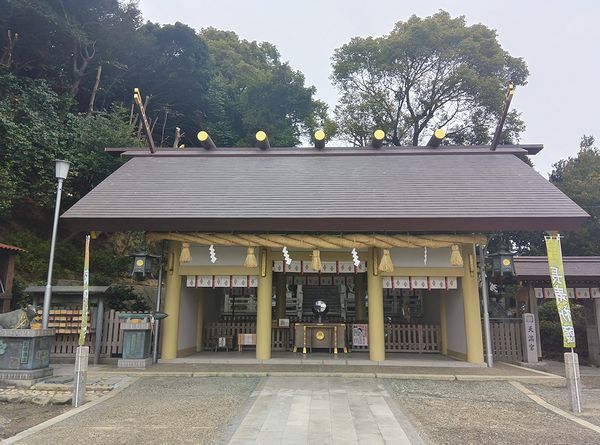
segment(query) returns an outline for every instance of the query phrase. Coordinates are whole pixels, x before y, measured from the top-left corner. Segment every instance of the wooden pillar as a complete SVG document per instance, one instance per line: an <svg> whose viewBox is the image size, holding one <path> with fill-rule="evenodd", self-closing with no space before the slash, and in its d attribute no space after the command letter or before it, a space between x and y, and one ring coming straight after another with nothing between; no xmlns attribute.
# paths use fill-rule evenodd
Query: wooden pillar
<svg viewBox="0 0 600 445"><path fill-rule="evenodd" d="M256 355L257 360L267 360L271 358L272 304L272 266L271 255L268 249L261 247L259 268L257 298Z"/></svg>
<svg viewBox="0 0 600 445"><path fill-rule="evenodd" d="M355 320L358 322L364 322L367 320L365 300L365 279L364 274L357 274L355 277Z"/></svg>
<svg viewBox="0 0 600 445"><path fill-rule="evenodd" d="M383 295L383 287L382 278L377 269L378 265L379 250L372 247L369 251L369 261L367 269L367 281L369 308L368 313L369 354L370 360L379 362L385 360L384 314Z"/></svg>
<svg viewBox="0 0 600 445"><path fill-rule="evenodd" d="M462 289L464 308L464 317L467 351L467 361L471 363L484 363L482 327L480 307L479 290L477 276L477 272L475 250L475 246L471 244L469 245L463 245L462 252L464 264L464 274L462 278Z"/></svg>
<svg viewBox="0 0 600 445"><path fill-rule="evenodd" d="M203 350L204 316L204 303L205 297L203 288L201 289L199 294L197 298L197 324L196 347L196 352L200 352Z"/></svg>
<svg viewBox="0 0 600 445"><path fill-rule="evenodd" d="M6 278L4 284L5 294L6 299L0 300L1 307L0 312L10 312L12 307L14 307L12 292L14 276L15 264L15 255L10 252L6 254L6 272L5 276Z"/></svg>
<svg viewBox="0 0 600 445"><path fill-rule="evenodd" d="M165 313L169 314L162 322L162 348L161 359L173 359L177 357L178 334L181 292L181 282L182 278L179 274L179 258L181 251L181 242L169 241L168 259L164 307Z"/></svg>
<svg viewBox="0 0 600 445"><path fill-rule="evenodd" d="M439 298L440 320L440 342L441 352L443 355L447 355L448 351L447 322L446 313L446 294L443 290L439 292Z"/></svg>
<svg viewBox="0 0 600 445"><path fill-rule="evenodd" d="M276 276L276 318L279 319L286 318L286 293L287 289L286 282L286 278L284 273L277 273Z"/></svg>

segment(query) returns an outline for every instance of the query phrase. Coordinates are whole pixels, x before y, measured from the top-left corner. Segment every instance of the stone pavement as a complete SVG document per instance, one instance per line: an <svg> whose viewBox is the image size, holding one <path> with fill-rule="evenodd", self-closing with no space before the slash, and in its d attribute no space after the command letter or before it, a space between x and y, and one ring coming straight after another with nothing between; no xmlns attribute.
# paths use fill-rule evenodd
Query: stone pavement
<svg viewBox="0 0 600 445"><path fill-rule="evenodd" d="M382 380L324 377L320 378L304 377L293 378L279 377L268 377L262 386L253 393L254 403L231 437L230 445L261 444L359 444L419 444L423 442L404 417L384 386Z"/></svg>

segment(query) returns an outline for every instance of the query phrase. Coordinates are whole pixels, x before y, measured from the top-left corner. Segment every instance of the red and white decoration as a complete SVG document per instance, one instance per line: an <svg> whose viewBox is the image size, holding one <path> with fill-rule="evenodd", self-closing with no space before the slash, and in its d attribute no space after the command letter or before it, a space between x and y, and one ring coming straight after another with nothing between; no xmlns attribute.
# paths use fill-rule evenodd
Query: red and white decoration
<svg viewBox="0 0 600 445"><path fill-rule="evenodd" d="M579 299L600 298L600 288L568 288L568 295L570 299ZM553 288L534 288L534 294L536 298L541 299L551 299L555 298Z"/></svg>
<svg viewBox="0 0 600 445"><path fill-rule="evenodd" d="M429 289L427 290L436 289L457 289L457 277L422 277L395 277L382 277L383 283L383 288L388 289Z"/></svg>
<svg viewBox="0 0 600 445"><path fill-rule="evenodd" d="M318 274L318 273L333 274L359 273L366 272L365 264L362 262L356 267L352 261L346 262L341 261L325 262L321 262L322 268L321 272L312 270L311 265L311 261L292 261L289 265L284 261L274 261L273 272L285 273Z"/></svg>
<svg viewBox="0 0 600 445"><path fill-rule="evenodd" d="M248 275L200 275L196 276L186 276L186 287L199 288L250 288L258 286L258 276Z"/></svg>

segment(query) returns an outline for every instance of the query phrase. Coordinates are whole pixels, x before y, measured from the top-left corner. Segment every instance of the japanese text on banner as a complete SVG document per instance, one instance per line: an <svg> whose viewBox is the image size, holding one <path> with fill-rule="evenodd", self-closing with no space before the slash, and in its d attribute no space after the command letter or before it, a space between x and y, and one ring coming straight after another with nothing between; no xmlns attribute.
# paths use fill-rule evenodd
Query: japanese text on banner
<svg viewBox="0 0 600 445"><path fill-rule="evenodd" d="M562 328L563 336L563 343L565 348L575 348L575 334L568 296L567 286L565 280L560 242L559 237L546 237L546 243L548 259L550 277L556 300L556 304Z"/></svg>

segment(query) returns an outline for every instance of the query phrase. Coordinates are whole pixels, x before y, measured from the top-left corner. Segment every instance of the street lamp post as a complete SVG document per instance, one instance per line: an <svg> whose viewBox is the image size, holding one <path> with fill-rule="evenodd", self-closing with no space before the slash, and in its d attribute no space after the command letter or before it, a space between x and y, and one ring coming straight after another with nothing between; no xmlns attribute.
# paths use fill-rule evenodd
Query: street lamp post
<svg viewBox="0 0 600 445"><path fill-rule="evenodd" d="M65 180L69 172L70 162L63 160L55 160L55 176L57 180L57 191L51 243L48 271L47 284L45 289L44 298L42 320L42 329L48 329L49 311L52 291L51 286L54 258L57 231L63 181Z"/></svg>

